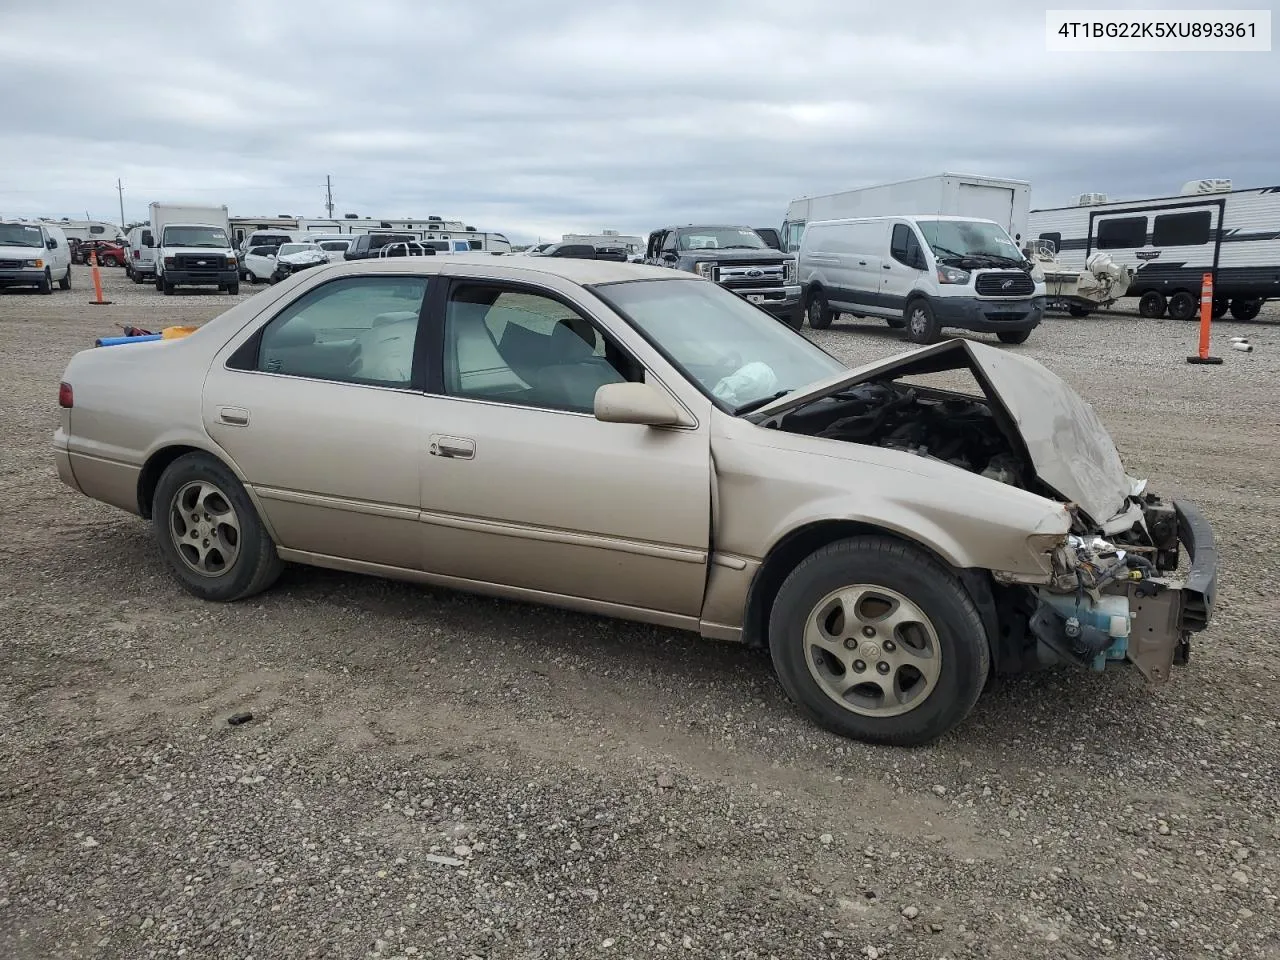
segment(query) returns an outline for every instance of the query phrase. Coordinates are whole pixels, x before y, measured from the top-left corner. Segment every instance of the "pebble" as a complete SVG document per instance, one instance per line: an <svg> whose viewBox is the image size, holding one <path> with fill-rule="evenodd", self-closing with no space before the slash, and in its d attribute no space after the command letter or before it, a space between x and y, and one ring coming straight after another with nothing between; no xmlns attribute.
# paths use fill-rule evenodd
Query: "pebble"
<svg viewBox="0 0 1280 960"><path fill-rule="evenodd" d="M668 773L664 772L657 775L657 786L664 790L673 788L675 785L674 777Z"/></svg>
<svg viewBox="0 0 1280 960"><path fill-rule="evenodd" d="M831 845L834 839L832 834L828 833L825 833L820 836L819 840L822 845L827 846Z"/></svg>
<svg viewBox="0 0 1280 960"><path fill-rule="evenodd" d="M909 920L913 920L919 916L919 909L914 906L907 906L902 909L901 914L903 917Z"/></svg>

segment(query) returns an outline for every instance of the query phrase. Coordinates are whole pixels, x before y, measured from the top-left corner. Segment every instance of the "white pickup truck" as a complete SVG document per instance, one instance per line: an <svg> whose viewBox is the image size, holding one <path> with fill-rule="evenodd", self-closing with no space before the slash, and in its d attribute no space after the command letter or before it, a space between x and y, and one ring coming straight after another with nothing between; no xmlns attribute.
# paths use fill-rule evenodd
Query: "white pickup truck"
<svg viewBox="0 0 1280 960"><path fill-rule="evenodd" d="M158 245L155 257L156 289L169 296L179 286L214 286L233 295L238 294L240 278L237 256L231 244L227 206L204 206L152 203L150 207L150 220L153 234Z"/></svg>

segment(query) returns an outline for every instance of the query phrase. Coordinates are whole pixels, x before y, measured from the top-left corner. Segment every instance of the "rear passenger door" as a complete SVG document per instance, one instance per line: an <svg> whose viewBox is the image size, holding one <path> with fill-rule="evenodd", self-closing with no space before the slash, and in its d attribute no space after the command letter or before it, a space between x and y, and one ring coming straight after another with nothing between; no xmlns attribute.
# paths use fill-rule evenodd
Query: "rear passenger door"
<svg viewBox="0 0 1280 960"><path fill-rule="evenodd" d="M344 276L307 287L231 342L214 361L205 380L202 414L206 432L227 454L260 504L281 548L309 555L300 559L336 557L401 568L421 569L421 538L418 518L424 372L426 360L418 346L417 330L424 303L435 276L380 274L372 276Z"/></svg>

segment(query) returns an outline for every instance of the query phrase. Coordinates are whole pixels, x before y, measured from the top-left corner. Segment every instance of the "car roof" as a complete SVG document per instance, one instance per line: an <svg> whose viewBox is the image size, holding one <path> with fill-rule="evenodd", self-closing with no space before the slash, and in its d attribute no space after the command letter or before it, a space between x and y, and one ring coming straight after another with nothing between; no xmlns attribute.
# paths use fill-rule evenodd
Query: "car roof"
<svg viewBox="0 0 1280 960"><path fill-rule="evenodd" d="M352 261L341 267L330 268L347 273L357 273L368 270L372 265L384 265L378 269L429 274L439 273L448 267L461 264L473 264L493 269L495 277L515 273L563 278L579 285L586 285L648 279L667 279L701 280L696 275L663 267L653 267L616 261L563 258L496 256L490 253L475 252L457 254L446 257L399 257Z"/></svg>

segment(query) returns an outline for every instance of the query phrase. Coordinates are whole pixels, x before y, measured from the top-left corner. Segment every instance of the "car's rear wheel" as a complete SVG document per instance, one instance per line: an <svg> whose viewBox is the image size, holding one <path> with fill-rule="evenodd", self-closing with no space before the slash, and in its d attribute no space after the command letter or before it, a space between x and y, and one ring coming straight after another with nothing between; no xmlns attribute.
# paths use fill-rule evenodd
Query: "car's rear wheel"
<svg viewBox="0 0 1280 960"><path fill-rule="evenodd" d="M70 290L72 286L71 265L69 264L65 273L64 276L59 279L59 288L64 291Z"/></svg>
<svg viewBox="0 0 1280 960"><path fill-rule="evenodd" d="M144 281L144 279L140 272L135 269L132 273L132 279L135 284L141 285Z"/></svg>
<svg viewBox="0 0 1280 960"><path fill-rule="evenodd" d="M152 521L159 547L171 569L187 591L205 600L228 602L243 599L267 589L278 577L284 566L248 495L234 474L216 458L204 453L193 453L178 458L162 473L153 498Z"/></svg>
<svg viewBox="0 0 1280 960"><path fill-rule="evenodd" d="M814 292L810 295L806 309L806 313L809 325L812 329L825 329L830 327L833 319L833 315L823 293L819 290Z"/></svg>
<svg viewBox="0 0 1280 960"><path fill-rule="evenodd" d="M118 265L118 262L114 255L107 254L102 257L101 261L101 265L107 267L114 267Z"/></svg>
<svg viewBox="0 0 1280 960"><path fill-rule="evenodd" d="M929 743L962 722L978 700L989 672L990 655L984 628L975 605L957 578L930 556L908 544L881 536L861 536L840 540L816 551L790 574L775 599L769 622L769 641L774 666L787 695L817 723L836 734L873 743L907 746Z"/></svg>

